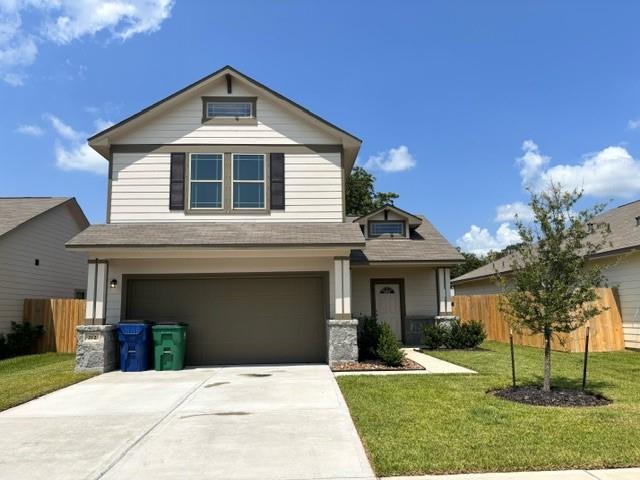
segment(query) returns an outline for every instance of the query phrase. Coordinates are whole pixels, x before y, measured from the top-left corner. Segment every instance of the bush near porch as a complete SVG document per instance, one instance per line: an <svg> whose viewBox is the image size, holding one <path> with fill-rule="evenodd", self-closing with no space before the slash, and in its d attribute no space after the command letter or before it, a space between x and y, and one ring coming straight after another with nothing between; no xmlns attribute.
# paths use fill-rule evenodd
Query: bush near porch
<svg viewBox="0 0 640 480"><path fill-rule="evenodd" d="M556 408L531 406L514 403L486 394L488 390L510 385L509 345L486 341L479 351L433 351L431 355L478 371L477 375L430 375L350 376L337 379L349 406L354 420L378 475L405 475L414 474L628 467L640 465L640 354L636 352L595 353L590 355L588 388L613 400L610 406L582 408ZM555 386L574 387L580 386L582 354L553 352ZM541 383L542 357L540 349L517 346L516 357L519 383Z"/></svg>

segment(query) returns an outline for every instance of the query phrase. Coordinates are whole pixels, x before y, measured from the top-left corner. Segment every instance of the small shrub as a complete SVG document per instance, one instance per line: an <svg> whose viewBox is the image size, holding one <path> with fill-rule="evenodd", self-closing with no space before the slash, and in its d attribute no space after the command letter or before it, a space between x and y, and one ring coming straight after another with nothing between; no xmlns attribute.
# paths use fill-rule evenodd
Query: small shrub
<svg viewBox="0 0 640 480"><path fill-rule="evenodd" d="M404 352L400 349L400 345L393 332L391 326L386 323L379 324L380 332L377 348L376 350L377 356L385 365L392 367L397 367L402 365L402 361L404 357Z"/></svg>
<svg viewBox="0 0 640 480"><path fill-rule="evenodd" d="M477 348L486 338L487 334L483 323L477 320L473 320L464 324L467 331L466 336L466 348Z"/></svg>
<svg viewBox="0 0 640 480"><path fill-rule="evenodd" d="M34 347L39 338L44 334L44 330L42 326L31 326L29 322L19 323L15 322L11 322L11 331L6 335L0 335L0 358L8 358L32 353Z"/></svg>
<svg viewBox="0 0 640 480"><path fill-rule="evenodd" d="M422 342L425 348L431 350L437 349L444 345L449 330L440 325L425 325L423 331Z"/></svg>
<svg viewBox="0 0 640 480"><path fill-rule="evenodd" d="M359 360L369 360L377 358L377 354L376 352L380 335L380 326L375 315L368 317L362 317L360 320L360 327L358 331L359 336L358 342Z"/></svg>
<svg viewBox="0 0 640 480"><path fill-rule="evenodd" d="M486 338L486 333L482 323L474 320L466 323L452 322L448 331L447 336L444 342L445 347L451 349L473 349L480 345Z"/></svg>

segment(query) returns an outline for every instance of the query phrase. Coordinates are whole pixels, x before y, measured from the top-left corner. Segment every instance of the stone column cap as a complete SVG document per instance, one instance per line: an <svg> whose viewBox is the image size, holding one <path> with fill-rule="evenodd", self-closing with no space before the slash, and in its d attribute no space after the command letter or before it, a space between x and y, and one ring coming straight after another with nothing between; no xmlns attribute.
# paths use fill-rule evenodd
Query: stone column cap
<svg viewBox="0 0 640 480"><path fill-rule="evenodd" d="M326 323L330 326L351 326L359 324L357 319L328 319Z"/></svg>
<svg viewBox="0 0 640 480"><path fill-rule="evenodd" d="M111 331L116 329L117 325L107 324L105 325L78 325L75 329L79 332L98 332Z"/></svg>

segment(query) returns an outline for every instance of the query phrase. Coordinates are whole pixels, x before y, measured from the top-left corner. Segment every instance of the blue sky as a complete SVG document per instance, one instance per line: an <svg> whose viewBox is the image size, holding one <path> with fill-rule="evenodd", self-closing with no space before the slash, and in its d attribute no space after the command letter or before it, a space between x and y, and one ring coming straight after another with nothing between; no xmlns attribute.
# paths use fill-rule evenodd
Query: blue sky
<svg viewBox="0 0 640 480"><path fill-rule="evenodd" d="M360 162L373 169L379 190L400 193L399 207L427 215L451 242L478 253L514 241L512 215L515 210L526 216L526 185L536 189L551 179L585 187L585 204L610 199L613 206L640 198L640 31L640 2L632 1L417 1L177 1L162 0L74 1L0 0L0 144L3 148L0 196L51 195L76 196L92 223L104 222L106 191L105 164L86 147L83 140L102 126L120 120L225 64L232 65L363 139Z"/></svg>

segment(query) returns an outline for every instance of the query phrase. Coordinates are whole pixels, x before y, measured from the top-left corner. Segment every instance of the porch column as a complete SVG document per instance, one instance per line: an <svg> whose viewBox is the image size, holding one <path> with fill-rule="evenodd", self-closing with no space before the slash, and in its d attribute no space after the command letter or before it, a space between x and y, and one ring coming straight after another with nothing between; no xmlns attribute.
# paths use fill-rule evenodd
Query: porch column
<svg viewBox="0 0 640 480"><path fill-rule="evenodd" d="M334 302L335 318L327 320L327 343L328 363L332 365L343 363L352 363L358 360L357 333L358 320L351 318L351 285L350 262L349 257L335 257L334 262L333 276L334 286Z"/></svg>
<svg viewBox="0 0 640 480"><path fill-rule="evenodd" d="M334 258L334 277L335 307L335 319L351 319L351 285L350 262L349 258Z"/></svg>
<svg viewBox="0 0 640 480"><path fill-rule="evenodd" d="M93 259L88 261L88 272L86 301L85 322L86 325L101 325L105 323L108 267L108 262L105 260Z"/></svg>
<svg viewBox="0 0 640 480"><path fill-rule="evenodd" d="M437 271L438 307L438 316L452 316L452 311L451 289L450 280L450 268L438 268Z"/></svg>
<svg viewBox="0 0 640 480"><path fill-rule="evenodd" d="M88 265L87 292L86 299L85 324L76 327L77 344L76 355L76 364L75 371L80 372L95 372L102 373L118 368L115 325L105 325L108 266L107 260L90 259Z"/></svg>

